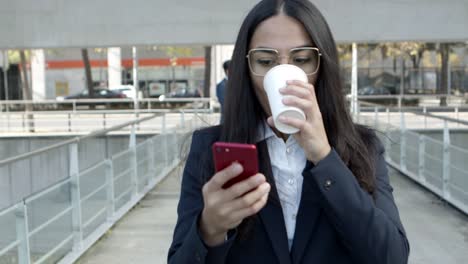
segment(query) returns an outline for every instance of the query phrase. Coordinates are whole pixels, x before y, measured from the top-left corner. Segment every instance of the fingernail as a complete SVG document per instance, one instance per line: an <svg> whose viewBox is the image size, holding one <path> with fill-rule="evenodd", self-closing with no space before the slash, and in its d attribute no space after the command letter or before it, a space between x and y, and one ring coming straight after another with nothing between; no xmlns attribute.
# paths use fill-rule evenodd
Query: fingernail
<svg viewBox="0 0 468 264"><path fill-rule="evenodd" d="M259 174L255 176L255 181L256 183L260 183L264 181L264 179L262 175Z"/></svg>
<svg viewBox="0 0 468 264"><path fill-rule="evenodd" d="M287 121L287 118L283 116L281 116L278 118L280 122L281 120L282 122Z"/></svg>
<svg viewBox="0 0 468 264"><path fill-rule="evenodd" d="M243 168L239 163L235 162L234 164L233 162L233 169L235 173L239 173L241 172Z"/></svg>
<svg viewBox="0 0 468 264"><path fill-rule="evenodd" d="M287 90L284 88L280 88L279 91L281 93L283 93Z"/></svg>

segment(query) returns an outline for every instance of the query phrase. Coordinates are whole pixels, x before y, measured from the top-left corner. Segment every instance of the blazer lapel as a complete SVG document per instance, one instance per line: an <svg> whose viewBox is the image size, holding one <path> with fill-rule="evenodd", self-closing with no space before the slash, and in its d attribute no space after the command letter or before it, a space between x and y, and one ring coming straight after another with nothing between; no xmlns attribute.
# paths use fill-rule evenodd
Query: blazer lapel
<svg viewBox="0 0 468 264"><path fill-rule="evenodd" d="M264 140L257 144L258 149L259 161L265 161L260 163L260 172L263 173L270 183L271 187L270 195L267 203L263 209L259 212L260 218L270 239L273 248L280 264L291 264L291 260L287 242L287 235L281 206L273 176L266 141Z"/></svg>
<svg viewBox="0 0 468 264"><path fill-rule="evenodd" d="M316 186L312 186L308 184L304 180L302 191L301 201L300 204L296 220L296 228L291 251L292 263L301 263L307 245L317 226L318 220L321 213L321 209L319 201L320 197Z"/></svg>

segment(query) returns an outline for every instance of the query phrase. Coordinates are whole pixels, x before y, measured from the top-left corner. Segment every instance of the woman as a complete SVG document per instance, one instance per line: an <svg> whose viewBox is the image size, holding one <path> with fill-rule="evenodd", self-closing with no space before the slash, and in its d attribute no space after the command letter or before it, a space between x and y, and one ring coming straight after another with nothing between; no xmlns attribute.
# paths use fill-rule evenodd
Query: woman
<svg viewBox="0 0 468 264"><path fill-rule="evenodd" d="M263 0L250 11L240 30L230 67L224 122L220 127L212 127L195 132L183 176L181 195L178 208L178 219L168 258L168 263L348 263L391 264L408 263L409 245L394 202L383 155L383 147L370 129L354 124L346 108L341 86L336 46L326 21L317 9L307 0ZM302 109L306 115L306 121L285 118L282 122L300 129L295 135L285 135L276 130L271 119L271 113L262 82L266 71L276 65L286 63L294 64L302 68L309 77L309 82L291 81L281 92L289 97L283 103ZM260 173L227 189L221 187L225 182L241 173L242 167L236 163L218 173L214 172L210 147L214 141L223 141L256 144L259 151Z"/></svg>

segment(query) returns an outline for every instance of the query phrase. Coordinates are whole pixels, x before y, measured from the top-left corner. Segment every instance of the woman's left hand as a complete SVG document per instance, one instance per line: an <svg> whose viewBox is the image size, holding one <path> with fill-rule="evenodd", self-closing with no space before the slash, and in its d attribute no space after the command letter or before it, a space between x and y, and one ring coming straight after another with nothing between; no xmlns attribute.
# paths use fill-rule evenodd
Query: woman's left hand
<svg viewBox="0 0 468 264"><path fill-rule="evenodd" d="M283 102L285 105L299 108L305 113L306 119L305 121L293 118L280 117L280 121L286 124L299 129L300 131L294 135L295 138L304 150L308 160L316 164L330 153L331 149L324 126L319 106L316 98L314 86L312 84L299 81L288 81L286 87L280 89L280 93L284 95ZM267 121L270 126L274 127L273 120L270 116Z"/></svg>

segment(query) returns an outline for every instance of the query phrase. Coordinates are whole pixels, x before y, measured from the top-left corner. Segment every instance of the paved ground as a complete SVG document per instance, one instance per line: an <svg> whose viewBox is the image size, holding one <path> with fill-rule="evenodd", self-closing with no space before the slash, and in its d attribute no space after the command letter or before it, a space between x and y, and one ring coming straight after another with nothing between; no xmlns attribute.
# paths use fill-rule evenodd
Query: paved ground
<svg viewBox="0 0 468 264"><path fill-rule="evenodd" d="M78 262L84 264L111 263L166 263L167 250L170 244L176 217L176 209L178 197L180 169L175 172L152 191L102 239L87 252ZM411 251L410 264L457 264L468 263L468 216L460 213L400 174L391 169L391 180L395 190L394 194L401 213L402 220L406 228L411 245Z"/></svg>

